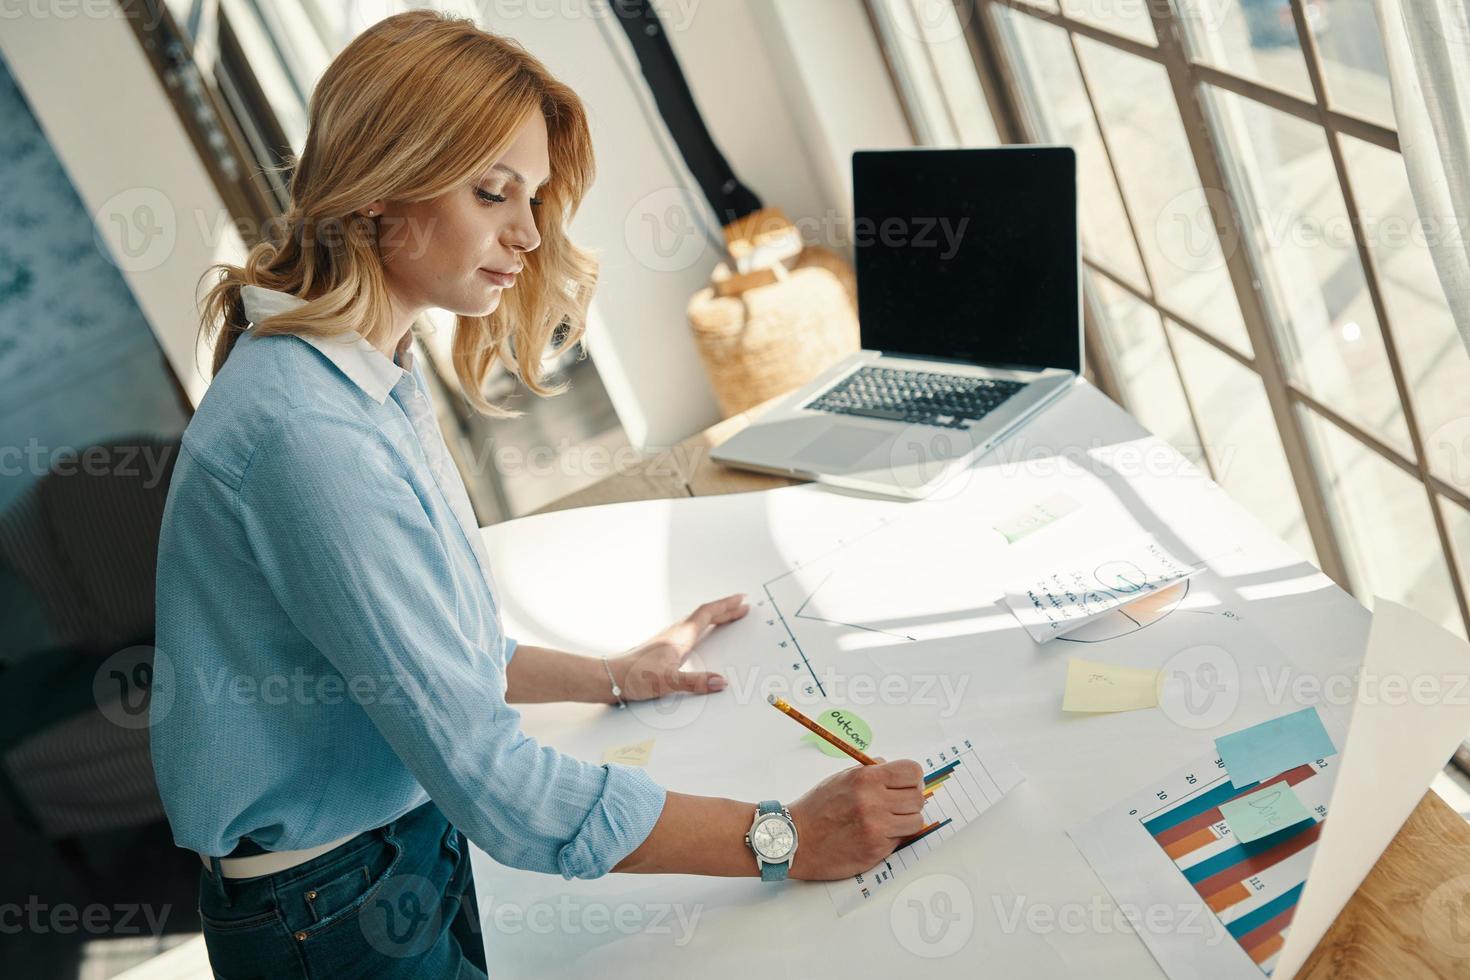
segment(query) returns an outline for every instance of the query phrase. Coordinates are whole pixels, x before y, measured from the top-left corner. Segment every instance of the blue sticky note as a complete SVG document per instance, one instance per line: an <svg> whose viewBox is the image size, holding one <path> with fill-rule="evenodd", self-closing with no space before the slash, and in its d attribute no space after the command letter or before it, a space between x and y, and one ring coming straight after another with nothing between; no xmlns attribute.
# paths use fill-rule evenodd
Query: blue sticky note
<svg viewBox="0 0 1470 980"><path fill-rule="evenodd" d="M1314 706L1301 710L1216 739L1215 745L1233 784L1238 788L1273 776L1301 764L1334 755L1337 751L1323 725Z"/></svg>
<svg viewBox="0 0 1470 980"><path fill-rule="evenodd" d="M1236 840L1241 843L1249 843L1313 818L1288 783L1283 780L1221 804L1219 809Z"/></svg>

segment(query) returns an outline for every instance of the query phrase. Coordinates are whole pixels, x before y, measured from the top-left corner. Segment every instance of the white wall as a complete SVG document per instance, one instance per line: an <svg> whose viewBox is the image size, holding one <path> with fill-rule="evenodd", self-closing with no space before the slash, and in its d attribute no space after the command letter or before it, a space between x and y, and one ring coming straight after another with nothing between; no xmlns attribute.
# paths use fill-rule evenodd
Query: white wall
<svg viewBox="0 0 1470 980"><path fill-rule="evenodd" d="M802 138L806 161L824 193L824 205L838 219L831 224L840 240L829 243L849 253L852 203L851 155L854 150L900 148L914 143L863 3L852 0L753 0L748 4L782 85L783 99ZM716 80L700 77L695 84L704 87ZM814 217L815 212L800 209L795 216Z"/></svg>
<svg viewBox="0 0 1470 980"><path fill-rule="evenodd" d="M196 405L207 385L208 364L195 354L198 331L196 284L203 270L214 261L243 259L243 245L158 80L127 23L115 8L88 3L73 5L24 4L9 12L0 31L0 48L50 142L183 386Z"/></svg>

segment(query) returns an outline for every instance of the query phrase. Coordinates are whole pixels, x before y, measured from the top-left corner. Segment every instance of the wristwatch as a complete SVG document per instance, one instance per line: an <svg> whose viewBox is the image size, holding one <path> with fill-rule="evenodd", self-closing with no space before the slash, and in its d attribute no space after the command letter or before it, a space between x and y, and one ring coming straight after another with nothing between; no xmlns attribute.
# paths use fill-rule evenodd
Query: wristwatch
<svg viewBox="0 0 1470 980"><path fill-rule="evenodd" d="M751 828L745 836L745 843L754 851L762 881L781 881L786 879L798 844L796 825L788 810L776 801L764 801L759 804Z"/></svg>

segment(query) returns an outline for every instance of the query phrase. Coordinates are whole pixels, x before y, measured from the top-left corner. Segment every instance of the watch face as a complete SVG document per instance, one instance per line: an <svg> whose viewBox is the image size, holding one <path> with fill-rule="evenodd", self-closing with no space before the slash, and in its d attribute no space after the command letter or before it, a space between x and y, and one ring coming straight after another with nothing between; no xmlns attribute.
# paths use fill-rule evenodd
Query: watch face
<svg viewBox="0 0 1470 980"><path fill-rule="evenodd" d="M777 862L785 860L795 848L795 836L789 823L781 817L772 815L757 823L750 835L752 847L764 860Z"/></svg>

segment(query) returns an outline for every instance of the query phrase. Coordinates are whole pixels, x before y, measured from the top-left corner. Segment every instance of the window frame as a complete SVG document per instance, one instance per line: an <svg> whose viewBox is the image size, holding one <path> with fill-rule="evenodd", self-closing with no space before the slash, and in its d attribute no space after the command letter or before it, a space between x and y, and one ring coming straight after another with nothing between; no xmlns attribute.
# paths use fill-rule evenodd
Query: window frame
<svg viewBox="0 0 1470 980"><path fill-rule="evenodd" d="M1396 341L1394 318L1385 299L1380 265L1371 248L1342 142L1345 136L1402 154L1397 129L1334 107L1318 42L1309 22L1305 0L1287 0L1311 90L1311 99L1191 58L1184 26L1171 0L1144 0L1157 43L1150 44L1042 4L1042 0L951 0L969 43L979 80L1003 143L1039 142L1039 126L1027 113L1021 69L1002 38L998 15L1012 11L1066 31L1068 43L1112 178L1119 191L1129 235L1142 256L1139 222L1125 193L1111 143L1078 42L1080 37L1155 63L1164 68L1215 226L1243 244L1225 251L1225 264L1253 350L1248 356L1161 300L1154 275L1145 261L1142 289L1084 252L1083 266L1261 378L1321 568L1344 589L1366 598L1350 562L1351 546L1329 497L1326 468L1302 417L1306 409L1417 481L1425 494L1464 629L1470 634L1466 576L1443 507L1453 504L1470 511L1470 495L1432 472L1409 381ZM1390 445L1294 381L1263 283L1269 282L1269 258L1250 245L1252 229L1243 216L1220 124L1208 103L1211 88L1227 92L1318 127L1324 135L1392 380L1413 456ZM1109 353L1098 303L1091 298L1087 304L1088 355L1100 387L1125 406L1128 400ZM865 0L901 96L905 69L885 32L885 0ZM1187 384L1183 387L1195 431L1203 432ZM1167 346L1176 373L1180 362L1172 340ZM915 143L925 127L915 126ZM905 104L912 117L919 107Z"/></svg>

